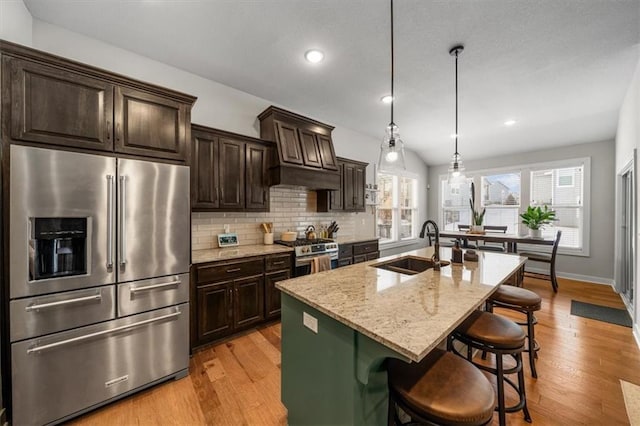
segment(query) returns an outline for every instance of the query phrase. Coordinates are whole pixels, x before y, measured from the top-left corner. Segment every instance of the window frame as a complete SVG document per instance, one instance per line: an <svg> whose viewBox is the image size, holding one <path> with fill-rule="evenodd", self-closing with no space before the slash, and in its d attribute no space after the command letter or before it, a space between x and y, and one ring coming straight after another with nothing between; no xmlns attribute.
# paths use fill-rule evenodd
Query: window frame
<svg viewBox="0 0 640 426"><path fill-rule="evenodd" d="M530 205L532 184L531 179L531 172L547 169L559 169L583 166L583 181L582 186L583 198L581 210L583 215L582 232L582 248L575 248L559 246L558 253L563 255L580 256L586 257L590 256L591 200L591 157L578 157L573 158L507 166L474 170L467 170L466 175L468 179L473 179L476 186L476 200L481 199L481 180L483 175L520 172L521 178L521 188L519 214L523 213L526 207ZM442 181L448 178L447 174L440 174L438 185L438 217L442 220L444 213L443 204ZM519 222L518 227L520 235L526 234L527 228ZM540 251L540 246L535 245L530 247Z"/></svg>
<svg viewBox="0 0 640 426"><path fill-rule="evenodd" d="M392 205L391 209L392 225L392 239L381 240L378 224L378 214L380 207L376 209L375 217L376 231L376 236L380 238L379 245L388 248L413 244L418 240L418 229L419 199L419 175L409 172L383 172L377 171L375 177L376 183L380 189L379 179L379 175L393 176L392 191ZM413 206L410 208L400 206L400 182L401 178L413 179ZM412 235L407 238L400 238L401 218L401 210L412 210L412 219L411 223Z"/></svg>

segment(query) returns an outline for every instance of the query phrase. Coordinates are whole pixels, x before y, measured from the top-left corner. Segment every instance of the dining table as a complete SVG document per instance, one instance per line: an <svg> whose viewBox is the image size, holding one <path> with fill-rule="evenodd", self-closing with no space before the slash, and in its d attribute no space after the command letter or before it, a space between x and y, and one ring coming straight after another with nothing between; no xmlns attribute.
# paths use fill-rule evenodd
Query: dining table
<svg viewBox="0 0 640 426"><path fill-rule="evenodd" d="M440 238L451 238L461 240L463 248L468 247L468 241L479 241L501 243L506 244L508 253L517 253L517 244L527 244L547 246L553 246L555 240L546 238L534 238L528 235L521 235L496 232L488 232L480 233L460 231L450 230L441 230L439 233Z"/></svg>

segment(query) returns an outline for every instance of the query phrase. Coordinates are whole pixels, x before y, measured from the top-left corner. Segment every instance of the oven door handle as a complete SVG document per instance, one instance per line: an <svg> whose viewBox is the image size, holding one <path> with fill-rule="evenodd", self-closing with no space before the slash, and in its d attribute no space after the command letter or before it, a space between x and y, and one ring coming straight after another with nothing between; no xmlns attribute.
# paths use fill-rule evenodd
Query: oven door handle
<svg viewBox="0 0 640 426"><path fill-rule="evenodd" d="M42 351L77 342L125 330L160 321L178 316L182 313L178 308L176 312L158 317L152 318L106 330L104 330L72 338L41 346L37 346L27 349L27 354L34 354Z"/></svg>

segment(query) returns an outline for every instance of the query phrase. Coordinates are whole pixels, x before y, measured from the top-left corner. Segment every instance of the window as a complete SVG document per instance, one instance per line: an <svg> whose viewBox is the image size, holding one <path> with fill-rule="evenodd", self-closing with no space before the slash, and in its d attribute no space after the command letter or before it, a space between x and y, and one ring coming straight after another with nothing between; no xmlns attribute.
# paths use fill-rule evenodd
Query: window
<svg viewBox="0 0 640 426"><path fill-rule="evenodd" d="M417 202L417 179L410 177L379 173L378 176L378 186L380 190L380 202L377 211L377 224L378 234L381 243L395 242L412 239L416 238Z"/></svg>
<svg viewBox="0 0 640 426"><path fill-rule="evenodd" d="M543 229L543 237L552 239L558 230L562 230L562 237L560 243L560 252L564 254L589 255L589 230L590 158L585 158L511 167L507 169L467 172L468 185L461 185L456 189L449 187L446 176L441 176L441 222L445 230L457 230L458 224L469 225L471 221L469 201L470 197L470 183L474 181L476 189L476 204L486 209L484 225L506 225L509 233L525 234L528 230L521 223L520 215L529 205L538 206L546 206L555 211L557 220Z"/></svg>
<svg viewBox="0 0 640 426"><path fill-rule="evenodd" d="M553 238L558 230L562 231L560 246L573 249L580 249L582 245L582 231L584 227L583 182L583 165L577 167L536 170L531 172L531 205L547 206L556 212L556 221L543 229L543 238Z"/></svg>
<svg viewBox="0 0 640 426"><path fill-rule="evenodd" d="M443 214L441 223L441 227L446 230L458 230L458 224L471 224L470 193L470 187L471 179L468 180L468 185L450 186L446 179L442 183L442 208Z"/></svg>
<svg viewBox="0 0 640 426"><path fill-rule="evenodd" d="M486 208L484 223L486 225L504 225L508 226L507 233L518 233L520 200L521 196L521 179L520 172L514 172L512 173L504 173L481 176L481 194L482 206Z"/></svg>

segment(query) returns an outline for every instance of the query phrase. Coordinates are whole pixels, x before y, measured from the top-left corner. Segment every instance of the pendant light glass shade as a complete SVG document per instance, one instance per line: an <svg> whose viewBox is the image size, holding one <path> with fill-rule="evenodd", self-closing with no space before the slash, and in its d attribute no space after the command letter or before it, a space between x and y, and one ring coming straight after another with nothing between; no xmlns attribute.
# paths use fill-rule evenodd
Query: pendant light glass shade
<svg viewBox="0 0 640 426"><path fill-rule="evenodd" d="M448 183L450 187L457 188L466 181L466 177L464 173L465 168L464 167L462 159L459 153L456 152L453 156L448 171Z"/></svg>
<svg viewBox="0 0 640 426"><path fill-rule="evenodd" d="M455 56L455 150L448 171L448 183L451 188L458 188L462 184L466 182L466 177L463 170L465 170L461 156L458 151L458 56L465 48L461 45L452 48L449 52L450 55Z"/></svg>
<svg viewBox="0 0 640 426"><path fill-rule="evenodd" d="M378 163L378 170L383 171L396 171L405 170L404 144L400 137L398 127L394 124L389 124L386 129L386 134L382 142L380 152Z"/></svg>
<svg viewBox="0 0 640 426"><path fill-rule="evenodd" d="M391 42L391 100L390 104L391 118L390 122L386 129L386 133L381 145L378 163L378 171L396 171L405 170L404 144L399 135L398 127L394 122L394 104L395 100L394 91L394 58L393 13L393 0L390 0Z"/></svg>

